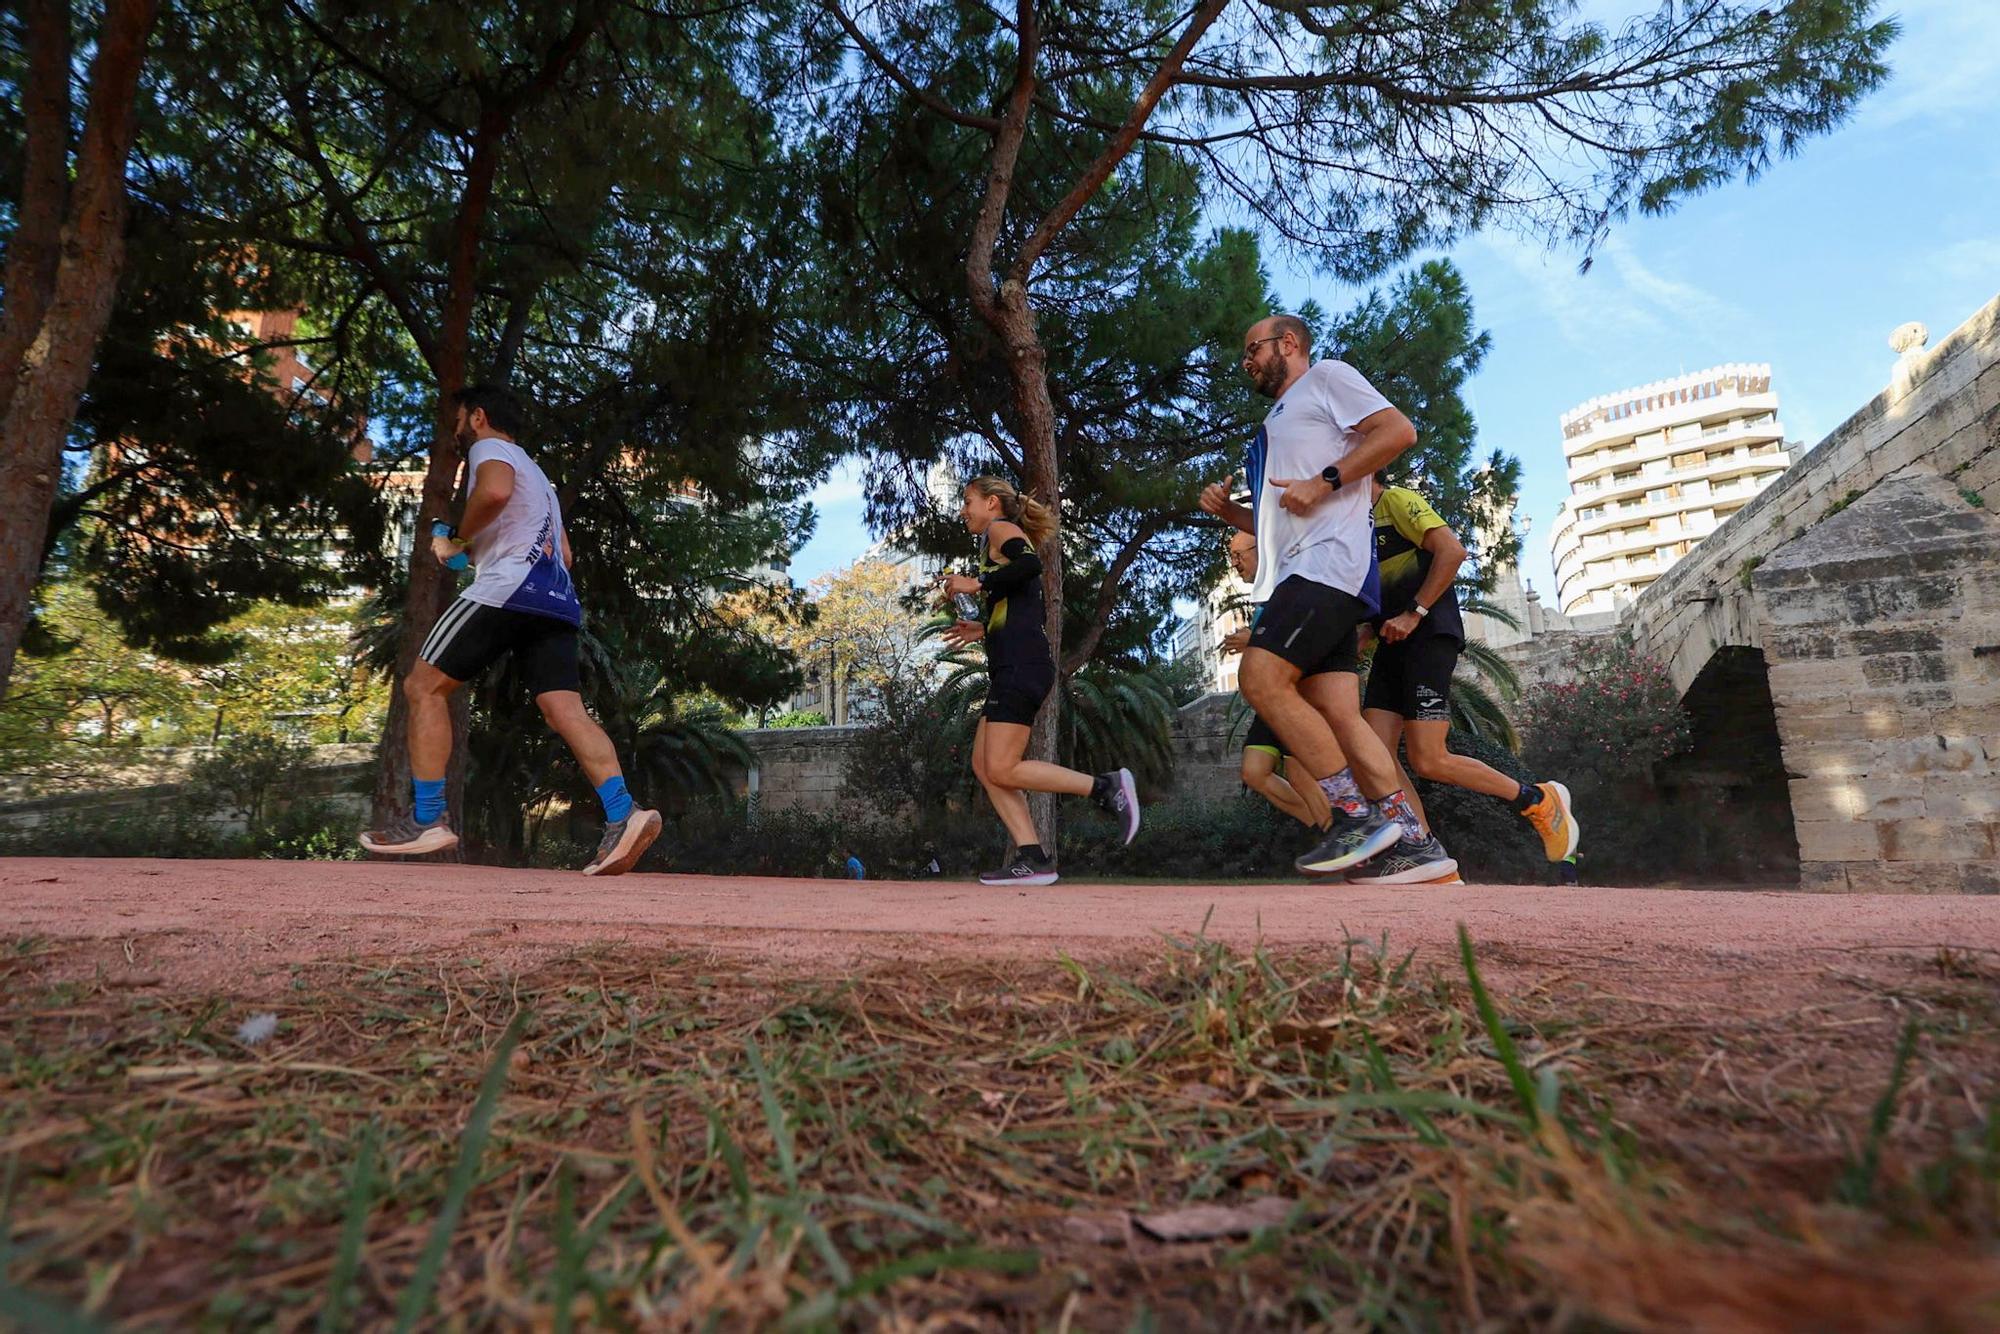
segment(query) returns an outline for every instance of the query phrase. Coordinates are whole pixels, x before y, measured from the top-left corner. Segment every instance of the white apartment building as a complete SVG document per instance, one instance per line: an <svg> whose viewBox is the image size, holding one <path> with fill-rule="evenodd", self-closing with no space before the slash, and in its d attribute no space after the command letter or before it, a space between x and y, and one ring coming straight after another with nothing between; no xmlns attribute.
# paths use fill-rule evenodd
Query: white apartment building
<svg viewBox="0 0 2000 1334"><path fill-rule="evenodd" d="M1202 597L1193 615L1182 619L1175 629L1172 644L1172 656L1176 661L1193 654L1202 662L1205 671L1206 690L1228 693L1237 692L1241 655L1223 656L1219 649L1224 638L1249 624L1251 584L1239 579L1232 570L1226 570L1221 582Z"/></svg>
<svg viewBox="0 0 2000 1334"><path fill-rule="evenodd" d="M1767 364L1732 363L1588 400L1560 418L1571 496L1558 511L1551 536L1558 608L1565 617L1615 611L1661 575L1727 518L1780 476L1791 461Z"/></svg>

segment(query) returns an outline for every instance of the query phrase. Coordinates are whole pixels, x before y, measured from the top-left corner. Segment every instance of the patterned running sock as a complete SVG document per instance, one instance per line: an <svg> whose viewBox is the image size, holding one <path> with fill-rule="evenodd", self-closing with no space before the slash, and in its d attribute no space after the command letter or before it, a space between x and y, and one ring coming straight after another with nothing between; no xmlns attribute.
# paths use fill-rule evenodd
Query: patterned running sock
<svg viewBox="0 0 2000 1334"><path fill-rule="evenodd" d="M1396 821L1406 839L1421 842L1424 836L1419 820L1405 793L1399 789L1375 804L1383 815Z"/></svg>
<svg viewBox="0 0 2000 1334"><path fill-rule="evenodd" d="M426 780L413 778L413 818L419 824L430 824L443 814L445 807L445 780Z"/></svg>
<svg viewBox="0 0 2000 1334"><path fill-rule="evenodd" d="M1510 802L1512 809L1519 814L1524 814L1543 798L1539 788L1531 784L1521 783L1517 794Z"/></svg>
<svg viewBox="0 0 2000 1334"><path fill-rule="evenodd" d="M628 792L622 775L614 775L596 788L596 792L600 799L607 824L615 824L627 818L634 804Z"/></svg>
<svg viewBox="0 0 2000 1334"><path fill-rule="evenodd" d="M1350 769L1343 769L1335 774L1318 780L1320 788L1334 808L1352 817L1359 818L1366 815L1369 804L1359 789Z"/></svg>

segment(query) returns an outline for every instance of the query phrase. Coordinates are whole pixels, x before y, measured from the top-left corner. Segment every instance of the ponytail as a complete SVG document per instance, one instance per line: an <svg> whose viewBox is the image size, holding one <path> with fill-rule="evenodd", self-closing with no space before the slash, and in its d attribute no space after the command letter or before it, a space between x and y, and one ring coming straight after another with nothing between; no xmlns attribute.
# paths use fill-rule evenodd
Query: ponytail
<svg viewBox="0 0 2000 1334"><path fill-rule="evenodd" d="M1005 519L1020 526L1033 546L1039 547L1055 535L1057 528L1056 516L1050 508L1034 497L1022 494L1006 479L989 475L975 478L966 485L984 495L1000 498Z"/></svg>

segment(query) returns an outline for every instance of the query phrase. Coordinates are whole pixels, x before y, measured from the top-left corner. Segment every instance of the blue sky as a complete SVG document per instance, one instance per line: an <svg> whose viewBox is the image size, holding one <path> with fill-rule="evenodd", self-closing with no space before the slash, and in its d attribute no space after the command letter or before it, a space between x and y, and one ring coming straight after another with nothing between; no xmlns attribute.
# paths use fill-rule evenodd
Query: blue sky
<svg viewBox="0 0 2000 1334"><path fill-rule="evenodd" d="M1497 231L1475 237L1449 252L1466 277L1481 326L1492 334L1493 349L1468 388L1483 442L1522 459L1523 572L1547 600L1554 594L1546 538L1565 492L1557 417L1589 397L1725 361L1770 362L1787 436L1813 445L1882 389L1895 357L1885 342L1892 328L1912 319L1928 324L1934 344L2000 292L2000 156L1993 143L2000 116L2000 4L1993 0L1911 0L1884 10L1901 18L1904 32L1889 56L1895 74L1847 124L1750 184L1739 183L1688 202L1666 217L1634 219L1616 230L1587 275L1577 275L1577 255ZM800 583L855 559L871 540L862 525L858 465L849 462L818 490L819 532L796 558L791 573ZM1273 266L1273 284L1291 306L1312 298L1337 312L1359 293L1330 280ZM1589 10L1636 14L1645 0L1602 0Z"/></svg>

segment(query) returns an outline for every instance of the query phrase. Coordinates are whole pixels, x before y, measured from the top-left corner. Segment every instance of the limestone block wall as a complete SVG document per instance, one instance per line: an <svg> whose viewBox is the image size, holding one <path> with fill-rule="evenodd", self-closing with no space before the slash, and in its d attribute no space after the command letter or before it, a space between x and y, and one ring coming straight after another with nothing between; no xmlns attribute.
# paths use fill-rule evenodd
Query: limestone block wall
<svg viewBox="0 0 2000 1334"><path fill-rule="evenodd" d="M1751 596L1751 576L1779 548L1799 539L1885 479L1915 466L1980 495L1989 509L2000 505L2000 296L1932 349L1906 355L1890 386L1791 467L1780 480L1753 499L1637 598L1624 618L1641 650L1667 661L1677 688L1685 692L1718 647L1762 645L1763 624Z"/></svg>
<svg viewBox="0 0 2000 1334"><path fill-rule="evenodd" d="M1242 793L1241 762L1243 740L1249 729L1248 713L1235 710L1236 694L1213 692L1196 699L1178 711L1173 725L1176 762L1174 793L1177 797L1211 800L1234 799Z"/></svg>
<svg viewBox="0 0 2000 1334"><path fill-rule="evenodd" d="M839 803L847 756L863 728L851 725L812 728L748 730L740 734L757 760L757 788L760 805L767 810L828 810ZM1233 799L1241 795L1240 766L1241 746L1247 723L1234 723L1233 694L1210 693L1179 709L1173 724L1176 759L1174 796L1202 799ZM736 794L747 795L751 776L741 771L732 776Z"/></svg>
<svg viewBox="0 0 2000 1334"><path fill-rule="evenodd" d="M1888 481L1773 554L1753 575L1763 615L1762 642L1789 784L1805 889L1881 892L2000 892L2000 520L1966 502L1957 480L1920 472Z"/></svg>
<svg viewBox="0 0 2000 1334"><path fill-rule="evenodd" d="M863 729L858 724L802 728L749 730L740 734L756 758L755 788L761 808L768 810L827 810L838 804L848 753ZM736 791L741 795L750 791L751 775L735 775Z"/></svg>
<svg viewBox="0 0 2000 1334"><path fill-rule="evenodd" d="M155 750L140 771L75 789L0 800L0 831L26 831L45 824L88 818L97 820L156 815L184 808L193 792L185 778L190 764L209 752L207 747ZM374 769L374 744L317 745L308 771L296 786L281 795L281 802L306 797L325 803L330 818L362 828L370 813L369 789ZM239 812L225 808L204 813L202 823L223 834L242 834L247 826Z"/></svg>

